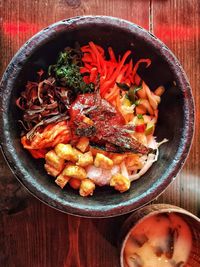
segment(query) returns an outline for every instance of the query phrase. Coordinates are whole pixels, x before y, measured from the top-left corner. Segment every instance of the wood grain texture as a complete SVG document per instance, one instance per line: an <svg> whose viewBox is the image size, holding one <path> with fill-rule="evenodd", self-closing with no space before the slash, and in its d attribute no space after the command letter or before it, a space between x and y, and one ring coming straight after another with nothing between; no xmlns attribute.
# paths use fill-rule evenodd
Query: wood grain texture
<svg viewBox="0 0 200 267"><path fill-rule="evenodd" d="M200 146L199 142L200 138L200 127L198 122L200 121L199 85L200 79L199 75L200 71L200 27L199 29L200 21L200 2L192 0L188 1L181 0L175 1L160 1L152 0L152 17L153 33L159 38L172 50L179 60L183 67L187 75L191 85L196 105L196 128L192 147L188 158L184 167L177 178L157 201L160 202L164 202L180 206L200 216L200 196L199 192L200 184L200 167L199 162Z"/></svg>
<svg viewBox="0 0 200 267"><path fill-rule="evenodd" d="M119 266L118 252L116 246L117 238L120 226L126 216L113 219L93 220L74 217L63 214L44 205L24 191L15 179L4 161L3 157L0 155L0 178L1 192L6 192L10 187L10 195L9 202L5 194L0 197L2 205L1 210L8 210L10 214L2 214L0 221L0 260L0 266L9 267L101 267ZM0 75L2 75L11 58L25 41L38 31L52 23L70 17L80 15L107 15L114 16L126 19L136 23L148 29L149 25L149 1L131 0L119 1L121 0L87 0L83 1L71 0L35 0L31 1L27 0L22 1L18 0L5 0L0 2L0 42L1 52L4 56L4 59L0 61ZM29 206L21 212L22 204L14 194L16 187L19 192L20 196L24 196L24 206Z"/></svg>
<svg viewBox="0 0 200 267"><path fill-rule="evenodd" d="M1 43L1 50L4 55L4 59L1 63L0 75L2 75L11 58L25 41L38 31L57 21L75 16L84 15L105 15L114 16L132 21L133 22L140 25L148 30L149 24L149 1L147 0L142 1L138 0L133 1L131 0L123 0L125 1L117 0L87 0L83 1L61 0L35 0L31 1L27 0L23 1L17 0L1 0L0 7L0 11L1 17L0 21L1 37L0 41ZM135 11L139 9L139 13Z"/></svg>
<svg viewBox="0 0 200 267"><path fill-rule="evenodd" d="M6 164L2 156L0 156L0 198L1 202L0 209L5 211L0 216L0 266L7 267L113 267L119 267L118 252L116 246L119 230L126 216L106 219L86 219L69 216L61 213L45 205L28 194L15 179ZM0 0L0 45L2 57L0 63L0 76L2 75L9 61L22 44L36 32L56 21L78 15L96 14L101 15L110 15L126 19L136 23L147 29L150 29L169 46L179 59L187 73L192 86L196 104L197 121L199 121L199 105L200 97L198 92L199 78L199 37L199 0L133 0L32 0ZM174 183L158 198L157 202L171 203L187 209L197 215L200 204L198 191L200 170L199 163L200 143L199 126L197 123L193 146L185 166ZM5 192L9 192L9 200L7 197L5 202Z"/></svg>

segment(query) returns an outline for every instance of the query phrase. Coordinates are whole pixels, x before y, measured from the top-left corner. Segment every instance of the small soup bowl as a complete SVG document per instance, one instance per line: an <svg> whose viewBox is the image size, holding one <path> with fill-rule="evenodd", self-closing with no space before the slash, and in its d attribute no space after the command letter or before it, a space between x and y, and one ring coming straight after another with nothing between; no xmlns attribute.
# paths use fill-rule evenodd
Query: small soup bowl
<svg viewBox="0 0 200 267"><path fill-rule="evenodd" d="M126 245L128 240L130 241L129 237L131 237L134 230L135 229L147 220L149 221L153 216L157 216L157 218L162 218L172 220L168 216L172 214L176 215L186 223L191 233L191 239L184 233L187 240L191 241L191 247L186 265L179 265L181 266L196 267L200 266L200 248L199 244L200 236L200 219L191 213L186 210L179 207L167 204L152 204L139 209L129 216L123 224L120 233L119 241L120 261L120 267L128 267L130 266L126 263L125 256ZM151 229L155 231L155 224L154 222L150 225L146 224L146 228ZM163 265L155 265L159 267ZM174 241L172 242L177 242L175 238ZM171 246L175 247L174 243ZM161 243L162 242L162 238L160 238ZM144 245L140 243L141 247ZM181 250L185 248L180 247ZM160 258L163 255L159 255ZM175 237L177 238L179 234ZM178 264L174 266L179 266Z"/></svg>

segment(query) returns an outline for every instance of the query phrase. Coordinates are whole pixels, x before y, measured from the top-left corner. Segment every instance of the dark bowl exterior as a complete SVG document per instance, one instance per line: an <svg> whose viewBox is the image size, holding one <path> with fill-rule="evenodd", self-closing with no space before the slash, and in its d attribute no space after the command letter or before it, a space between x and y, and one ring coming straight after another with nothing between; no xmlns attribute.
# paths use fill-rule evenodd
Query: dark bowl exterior
<svg viewBox="0 0 200 267"><path fill-rule="evenodd" d="M179 62L166 46L153 35L140 27L127 21L111 17L101 16L86 16L72 18L58 22L41 31L26 42L14 57L5 72L1 82L0 115L0 133L1 147L5 157L12 171L22 184L35 196L45 203L63 212L85 217L104 217L115 216L127 213L146 204L162 193L175 177L183 165L189 151L192 140L194 127L194 104L191 89L186 76ZM133 49L133 62L141 58L150 58L152 62L150 67L141 66L139 73L152 90L161 85L165 85L167 90L163 96L159 109L159 119L156 134L159 141L166 137L170 141L160 147L159 159L143 177L133 183L129 191L122 194L105 187L96 190L94 196L87 198L83 198L69 188L61 190L45 172L43 160L35 160L21 147L19 129L17 122L21 115L15 104L17 98L28 80L36 80L35 74L40 68L47 70L48 65L55 62L58 52L68 45L73 45L77 40L82 46L91 40L106 48L111 45L117 54L122 54L128 49Z"/></svg>

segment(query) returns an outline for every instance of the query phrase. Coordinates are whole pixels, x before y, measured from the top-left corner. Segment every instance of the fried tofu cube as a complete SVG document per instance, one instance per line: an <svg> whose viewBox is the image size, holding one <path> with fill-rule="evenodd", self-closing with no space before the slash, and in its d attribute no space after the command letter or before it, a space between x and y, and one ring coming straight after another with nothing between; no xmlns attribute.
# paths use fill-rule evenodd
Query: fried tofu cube
<svg viewBox="0 0 200 267"><path fill-rule="evenodd" d="M126 177L119 173L118 173L114 175L113 175L110 181L110 186L113 186L114 188L122 193L126 191L130 188L130 180Z"/></svg>
<svg viewBox="0 0 200 267"><path fill-rule="evenodd" d="M76 162L78 159L77 153L74 150L70 144L63 144L59 143L61 144L56 145L55 149L54 149L57 155L61 158L65 160L72 161L72 162Z"/></svg>
<svg viewBox="0 0 200 267"><path fill-rule="evenodd" d="M50 175L54 177L55 177L59 174L61 170L58 170L51 165L49 164L45 164L44 167L49 175Z"/></svg>
<svg viewBox="0 0 200 267"><path fill-rule="evenodd" d="M78 158L83 155L83 153L77 149L75 148L73 148L73 149L76 154Z"/></svg>
<svg viewBox="0 0 200 267"><path fill-rule="evenodd" d="M111 169L113 166L113 161L111 159L104 155L100 153L97 153L95 158L94 163L95 167L99 167L105 169Z"/></svg>
<svg viewBox="0 0 200 267"><path fill-rule="evenodd" d="M128 154L126 158L125 159L125 164L128 170L132 170L132 171L134 170L141 169L143 165L140 159L139 155L135 154Z"/></svg>
<svg viewBox="0 0 200 267"><path fill-rule="evenodd" d="M66 184L67 184L70 179L70 177L66 176L61 173L57 178L56 177L55 183L63 189Z"/></svg>
<svg viewBox="0 0 200 267"><path fill-rule="evenodd" d="M68 164L64 169L62 173L63 175L68 176L72 178L80 179L81 180L86 178L87 176L85 169L81 167L76 165Z"/></svg>
<svg viewBox="0 0 200 267"><path fill-rule="evenodd" d="M114 165L118 165L122 163L122 162L127 156L127 154L112 154L111 157L112 160Z"/></svg>
<svg viewBox="0 0 200 267"><path fill-rule="evenodd" d="M82 152L84 153L87 149L89 145L89 139L86 137L81 137L78 142L76 146L76 148L77 148Z"/></svg>
<svg viewBox="0 0 200 267"><path fill-rule="evenodd" d="M81 180L79 179L73 178L72 177L69 181L70 186L74 189L76 190L80 188L81 182Z"/></svg>
<svg viewBox="0 0 200 267"><path fill-rule="evenodd" d="M64 166L64 159L60 158L55 152L54 150L50 150L50 151L46 153L45 157L46 163L48 165L50 165L60 173ZM47 170L49 167L47 165ZM48 173L48 170L47 171Z"/></svg>
<svg viewBox="0 0 200 267"><path fill-rule="evenodd" d="M86 196L93 195L93 191L95 190L95 184L91 179L85 178L87 179L83 179L81 182L79 193L80 195L84 197Z"/></svg>
<svg viewBox="0 0 200 267"><path fill-rule="evenodd" d="M89 151L85 153L78 156L78 162L76 163L78 166L85 167L89 165L93 164L93 157L91 151Z"/></svg>

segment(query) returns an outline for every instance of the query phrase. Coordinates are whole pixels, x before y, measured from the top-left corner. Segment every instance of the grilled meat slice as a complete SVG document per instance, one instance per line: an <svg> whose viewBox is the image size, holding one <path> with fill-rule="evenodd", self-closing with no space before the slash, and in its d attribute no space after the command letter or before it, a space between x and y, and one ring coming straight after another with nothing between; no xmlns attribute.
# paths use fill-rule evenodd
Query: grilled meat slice
<svg viewBox="0 0 200 267"><path fill-rule="evenodd" d="M78 136L92 137L95 136L96 132L96 130L95 126L91 125L91 126L84 127L83 125L84 124L80 125L76 128L75 134Z"/></svg>
<svg viewBox="0 0 200 267"><path fill-rule="evenodd" d="M129 151L143 154L147 154L153 151L149 148L145 146L141 143L139 142L135 139L131 137L129 133L123 131L123 128L115 127L110 127L110 130L105 133L102 137L102 139L110 143L120 147L125 151Z"/></svg>
<svg viewBox="0 0 200 267"><path fill-rule="evenodd" d="M85 94L83 95L79 95L75 102L71 106L70 111L71 123L71 127L75 134L79 136L85 136L89 137L91 142L98 143L104 146L107 151L118 152L130 151L136 153L147 154L153 151L139 142L130 135L130 131L134 131L133 126L125 125L125 121L122 115L112 106L105 100L101 98L96 94ZM86 123L89 119L92 123Z"/></svg>

